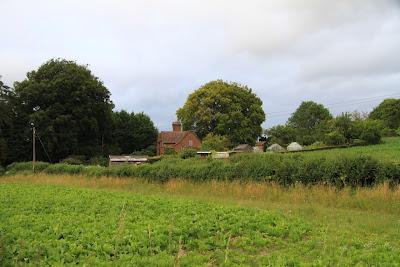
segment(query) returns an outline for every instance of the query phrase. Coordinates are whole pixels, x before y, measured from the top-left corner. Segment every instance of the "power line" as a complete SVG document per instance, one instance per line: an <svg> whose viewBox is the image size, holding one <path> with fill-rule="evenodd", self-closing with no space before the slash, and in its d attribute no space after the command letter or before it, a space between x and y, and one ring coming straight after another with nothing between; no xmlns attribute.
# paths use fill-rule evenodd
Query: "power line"
<svg viewBox="0 0 400 267"><path fill-rule="evenodd" d="M324 105L327 107L346 106L356 104L370 102L384 98L398 96L400 96L400 93L395 93L397 94L386 95L371 97L366 98L354 99L340 102L328 103ZM281 111L270 112L267 114L277 115L281 113L286 116L288 112L291 112L291 110L283 110Z"/></svg>
<svg viewBox="0 0 400 267"><path fill-rule="evenodd" d="M46 150L44 145L39 135L36 135L38 138L41 144L44 151L50 162L51 164L52 162L49 155Z"/></svg>

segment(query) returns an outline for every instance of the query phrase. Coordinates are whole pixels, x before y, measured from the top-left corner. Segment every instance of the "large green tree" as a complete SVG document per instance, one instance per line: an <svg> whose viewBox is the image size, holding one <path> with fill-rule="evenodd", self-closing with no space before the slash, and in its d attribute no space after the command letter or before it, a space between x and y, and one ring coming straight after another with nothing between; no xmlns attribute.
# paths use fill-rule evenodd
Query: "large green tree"
<svg viewBox="0 0 400 267"><path fill-rule="evenodd" d="M154 125L150 117L143 113L138 113L136 114L127 112L123 110L122 111L113 113L112 134L112 139L117 148L119 153L128 154L145 149L156 144L157 136L157 130Z"/></svg>
<svg viewBox="0 0 400 267"><path fill-rule="evenodd" d="M262 108L262 101L254 94L250 88L233 82L227 82L219 80L209 82L190 94L184 106L177 111L177 117L182 123L185 130L194 130L200 138L204 138L207 134L211 133L217 135L226 136L232 144L246 143L250 144L254 144L256 139L262 132L261 124L265 121L265 114Z"/></svg>
<svg viewBox="0 0 400 267"><path fill-rule="evenodd" d="M101 153L104 148L104 138L110 135L113 103L110 99L110 93L100 80L91 73L87 66L78 64L74 62L61 59L51 59L35 70L28 73L24 81L15 83L15 93L18 102L16 106L17 114L27 114L18 119L19 126L23 132L29 131L29 124L34 123L41 141L53 161L59 160L71 154L80 154L89 156ZM44 159L43 151L39 150L39 158Z"/></svg>
<svg viewBox="0 0 400 267"><path fill-rule="evenodd" d="M296 110L288 120L288 125L296 130L297 141L306 145L308 145L316 141L320 137L318 132L323 132L324 128L326 128L327 122L332 119L332 116L328 109L323 106L322 104L318 104L312 101L304 101Z"/></svg>
<svg viewBox="0 0 400 267"><path fill-rule="evenodd" d="M383 121L382 122L384 127L387 127L391 129L398 129L400 126L400 99L386 99L377 106L370 114L370 119Z"/></svg>

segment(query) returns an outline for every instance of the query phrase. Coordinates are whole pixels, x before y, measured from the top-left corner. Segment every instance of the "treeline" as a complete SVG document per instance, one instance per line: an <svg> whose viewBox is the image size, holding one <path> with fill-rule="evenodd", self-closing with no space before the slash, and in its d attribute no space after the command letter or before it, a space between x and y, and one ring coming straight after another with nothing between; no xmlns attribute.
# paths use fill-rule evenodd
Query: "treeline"
<svg viewBox="0 0 400 267"><path fill-rule="evenodd" d="M381 136L393 136L400 135L400 99L386 99L369 114L362 114L358 112L353 112L343 113L335 117L333 117L329 110L322 105L311 101L303 102L291 116L285 125L279 125L266 130L266 133L269 137L271 143L277 143L285 146L294 141L307 146L312 146L354 144L375 144L381 142Z"/></svg>
<svg viewBox="0 0 400 267"><path fill-rule="evenodd" d="M101 81L91 73L87 66L79 65L72 61L57 59L52 59L42 65L37 69L28 73L26 79L20 82L15 82L12 88L0 81L0 165L5 165L12 162L32 160L32 128L36 127L37 160L58 162L72 155L79 155L87 160L93 157L105 156L109 154L129 154L134 152L146 150L148 154L155 153L155 146L157 135L157 130L149 117L143 113L129 113L125 111L113 112L114 105L110 98L110 93Z"/></svg>

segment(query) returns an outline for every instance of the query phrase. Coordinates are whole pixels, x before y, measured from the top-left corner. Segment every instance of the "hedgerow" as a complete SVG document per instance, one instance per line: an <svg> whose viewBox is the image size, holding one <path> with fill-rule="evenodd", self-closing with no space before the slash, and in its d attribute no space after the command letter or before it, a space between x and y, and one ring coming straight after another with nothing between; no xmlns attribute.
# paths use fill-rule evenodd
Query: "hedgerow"
<svg viewBox="0 0 400 267"><path fill-rule="evenodd" d="M387 182L392 186L400 183L400 165L392 162L379 161L369 156L353 156L339 157L335 159L305 157L299 154L240 154L227 160L195 159L197 158L183 159L178 157L172 158L167 158L151 164L137 166L133 165L125 165L109 167L59 164L50 164L43 163L37 164L36 170L51 174L79 174L94 177L104 176L117 177L136 177L154 181L165 182L173 178L181 178L196 181L216 180L265 181L276 182L286 187L298 183L308 185L321 184L332 185L338 188L348 187L367 187L380 183ZM15 163L7 167L7 171L11 173L31 170L32 164L26 161L25 163Z"/></svg>

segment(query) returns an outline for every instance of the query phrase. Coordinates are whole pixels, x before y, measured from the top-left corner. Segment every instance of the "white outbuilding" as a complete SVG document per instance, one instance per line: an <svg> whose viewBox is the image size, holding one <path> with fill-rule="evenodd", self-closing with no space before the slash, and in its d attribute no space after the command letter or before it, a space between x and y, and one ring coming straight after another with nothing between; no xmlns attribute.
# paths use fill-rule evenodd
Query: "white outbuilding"
<svg viewBox="0 0 400 267"><path fill-rule="evenodd" d="M276 152L280 152L285 151L285 148L284 148L278 144L274 143L276 144L273 144L266 149L269 151Z"/></svg>
<svg viewBox="0 0 400 267"><path fill-rule="evenodd" d="M292 142L289 146L288 144L287 150L290 151L301 151L303 149L301 145L296 142Z"/></svg>

